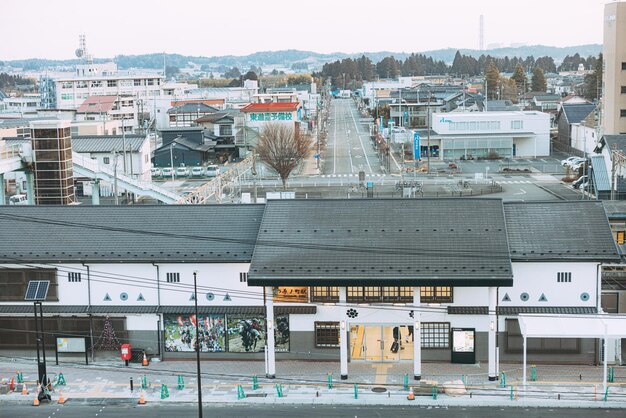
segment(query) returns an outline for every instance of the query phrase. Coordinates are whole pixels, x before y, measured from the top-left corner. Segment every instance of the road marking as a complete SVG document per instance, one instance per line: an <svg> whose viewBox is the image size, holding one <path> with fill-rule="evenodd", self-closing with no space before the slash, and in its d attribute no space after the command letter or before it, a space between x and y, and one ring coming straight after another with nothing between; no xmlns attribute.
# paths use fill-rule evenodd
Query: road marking
<svg viewBox="0 0 626 418"><path fill-rule="evenodd" d="M520 192L519 193L515 193L515 195L522 195L526 194L526 191L524 189L520 189Z"/></svg>
<svg viewBox="0 0 626 418"><path fill-rule="evenodd" d="M350 105L350 114L353 120L358 138L360 143L361 147L363 150L365 156L366 162L370 172L372 172L372 169L369 160L367 156L367 151L366 151L360 134L359 133L359 129L354 116L352 107Z"/></svg>
<svg viewBox="0 0 626 418"><path fill-rule="evenodd" d="M337 123L335 120L334 126L334 134L333 155L333 173L336 173L336 149L337 139L336 135L337 127ZM333 107L335 115L334 118L335 119L337 118L337 107L335 103Z"/></svg>

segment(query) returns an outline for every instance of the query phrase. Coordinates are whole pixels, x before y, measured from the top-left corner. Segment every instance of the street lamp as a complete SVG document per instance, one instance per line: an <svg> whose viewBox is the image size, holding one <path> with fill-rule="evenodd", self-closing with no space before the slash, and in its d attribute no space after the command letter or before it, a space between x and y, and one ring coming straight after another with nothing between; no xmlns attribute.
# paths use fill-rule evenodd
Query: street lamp
<svg viewBox="0 0 626 418"><path fill-rule="evenodd" d="M24 299L26 301L30 301L34 302L35 327L36 331L37 360L38 368L38 379L42 386L42 390L46 387L47 383L46 359L45 350L45 338L43 315L42 301L46 299L50 284L50 280L35 280L33 281L29 281ZM39 308L39 315L38 312L38 306ZM40 349L42 355L40 355Z"/></svg>

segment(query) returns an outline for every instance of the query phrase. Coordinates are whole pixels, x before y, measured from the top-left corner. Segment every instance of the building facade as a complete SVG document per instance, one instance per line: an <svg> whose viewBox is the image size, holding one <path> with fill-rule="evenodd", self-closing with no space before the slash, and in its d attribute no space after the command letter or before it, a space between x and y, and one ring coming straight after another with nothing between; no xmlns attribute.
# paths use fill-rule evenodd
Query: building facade
<svg viewBox="0 0 626 418"><path fill-rule="evenodd" d="M604 17L604 32L603 55L604 64L603 85L604 115L604 135L617 135L626 133L626 2L617 1L605 4Z"/></svg>

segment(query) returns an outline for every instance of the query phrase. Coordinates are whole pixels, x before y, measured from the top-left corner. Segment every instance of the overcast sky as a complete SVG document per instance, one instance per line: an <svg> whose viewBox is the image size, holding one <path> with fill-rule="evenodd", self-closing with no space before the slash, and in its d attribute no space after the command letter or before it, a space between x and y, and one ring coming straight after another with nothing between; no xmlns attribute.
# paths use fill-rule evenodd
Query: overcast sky
<svg viewBox="0 0 626 418"><path fill-rule="evenodd" d="M603 7L608 0L319 0L308 1L286 0L51 0L0 0L0 59L42 58L73 59L79 33L86 33L89 52L96 58L111 57L120 54L135 54L162 52L209 56L218 55L244 55L258 51L290 49L310 50L323 53L377 51L417 52L443 48L479 48L479 16L483 13L485 21L485 44L540 44L556 46L570 46L602 42Z"/></svg>

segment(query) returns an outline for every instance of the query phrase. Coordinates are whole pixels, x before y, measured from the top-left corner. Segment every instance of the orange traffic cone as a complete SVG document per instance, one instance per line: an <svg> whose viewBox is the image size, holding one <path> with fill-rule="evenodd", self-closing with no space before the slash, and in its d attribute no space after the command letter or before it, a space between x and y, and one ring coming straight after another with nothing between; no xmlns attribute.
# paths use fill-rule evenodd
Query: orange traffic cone
<svg viewBox="0 0 626 418"><path fill-rule="evenodd" d="M145 397L144 398L144 393L142 390L141 394L138 404L141 405L142 405L146 404Z"/></svg>
<svg viewBox="0 0 626 418"><path fill-rule="evenodd" d="M38 397L39 396L35 396L33 403L33 406L39 406L40 404Z"/></svg>
<svg viewBox="0 0 626 418"><path fill-rule="evenodd" d="M143 356L142 366L148 366L148 360L145 352L144 351Z"/></svg>
<svg viewBox="0 0 626 418"><path fill-rule="evenodd" d="M25 382L23 385L22 391L22 395L27 395L28 393Z"/></svg>
<svg viewBox="0 0 626 418"><path fill-rule="evenodd" d="M408 394L407 399L410 400L414 400L415 398L414 392L412 387L411 387Z"/></svg>
<svg viewBox="0 0 626 418"><path fill-rule="evenodd" d="M12 393L15 389L15 378L12 378L10 382L9 389Z"/></svg>
<svg viewBox="0 0 626 418"><path fill-rule="evenodd" d="M62 391L60 391L60 395L58 400L58 404L63 404L65 403L65 399L63 395Z"/></svg>

